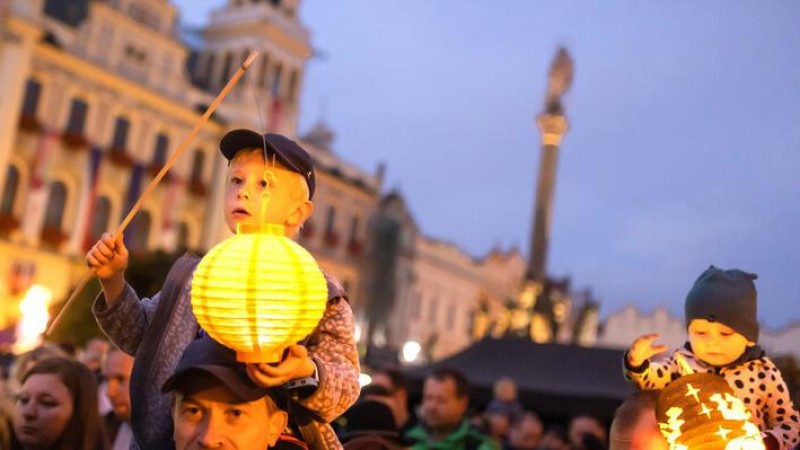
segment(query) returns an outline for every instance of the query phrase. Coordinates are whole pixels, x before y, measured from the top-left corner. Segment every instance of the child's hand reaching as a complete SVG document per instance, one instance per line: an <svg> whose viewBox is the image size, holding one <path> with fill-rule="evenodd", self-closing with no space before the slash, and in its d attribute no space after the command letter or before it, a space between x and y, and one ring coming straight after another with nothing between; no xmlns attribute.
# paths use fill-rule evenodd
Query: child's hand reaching
<svg viewBox="0 0 800 450"><path fill-rule="evenodd" d="M667 345L653 345L653 341L660 336L657 334L648 334L638 337L633 343L628 353L628 364L633 367L640 367L653 356L667 350Z"/></svg>
<svg viewBox="0 0 800 450"><path fill-rule="evenodd" d="M311 360L308 356L308 352L305 346L297 344L290 346L285 356L278 365L273 365L266 363L255 363L247 364L246 370L249 376L254 383L266 388L279 386L296 379L310 377L314 374L315 367Z"/></svg>

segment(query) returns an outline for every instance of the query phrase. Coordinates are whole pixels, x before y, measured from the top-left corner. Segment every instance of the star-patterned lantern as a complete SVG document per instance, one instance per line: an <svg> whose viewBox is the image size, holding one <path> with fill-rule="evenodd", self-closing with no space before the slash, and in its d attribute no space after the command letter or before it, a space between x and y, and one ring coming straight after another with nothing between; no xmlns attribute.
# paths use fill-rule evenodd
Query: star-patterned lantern
<svg viewBox="0 0 800 450"><path fill-rule="evenodd" d="M759 429L752 421L749 411L741 400L737 397L724 379L716 375L708 373L694 373L679 378L668 385L660 395L656 410L657 419L662 433L669 443L671 450L765 450Z"/></svg>
<svg viewBox="0 0 800 450"><path fill-rule="evenodd" d="M269 224L254 232L240 232L212 248L199 264L193 276L191 291L193 313L201 327L215 340L237 351L237 360L244 362L278 362L286 348L302 339L312 332L324 314L327 298L327 283L316 261L304 248L285 236L283 226Z"/></svg>

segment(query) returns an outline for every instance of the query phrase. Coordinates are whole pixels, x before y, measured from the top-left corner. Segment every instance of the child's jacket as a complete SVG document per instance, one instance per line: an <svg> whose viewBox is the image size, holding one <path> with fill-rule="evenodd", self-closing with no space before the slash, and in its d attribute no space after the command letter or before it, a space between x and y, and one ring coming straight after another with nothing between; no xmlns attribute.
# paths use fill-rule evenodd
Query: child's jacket
<svg viewBox="0 0 800 450"><path fill-rule="evenodd" d="M782 449L791 449L800 442L800 419L791 399L789 392L779 370L758 346L752 347L738 360L726 366L716 367L705 363L696 358L687 343L686 348L673 350L664 360L645 362L639 369L628 366L626 352L624 373L625 377L639 388L644 390L663 389L668 383L681 375L676 358L676 354L681 354L694 371L700 373L712 373L722 376L728 383L735 393L750 410L752 418L761 431L772 434L780 443Z"/></svg>

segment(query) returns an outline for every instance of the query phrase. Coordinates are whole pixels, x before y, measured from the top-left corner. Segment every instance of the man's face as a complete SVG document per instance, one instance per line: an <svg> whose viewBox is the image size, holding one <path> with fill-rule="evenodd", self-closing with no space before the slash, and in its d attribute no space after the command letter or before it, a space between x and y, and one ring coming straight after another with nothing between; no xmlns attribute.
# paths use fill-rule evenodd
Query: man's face
<svg viewBox="0 0 800 450"><path fill-rule="evenodd" d="M263 155L259 151L242 150L231 163L228 170L225 198L225 220L230 231L236 232L237 224L251 228L268 223L284 225L288 227L299 225L298 206L307 201L307 192L303 188L305 182L299 174L288 170L277 164L265 164Z"/></svg>
<svg viewBox="0 0 800 450"><path fill-rule="evenodd" d="M274 445L287 424L287 413L276 409L268 397L249 402L243 402L232 392L222 384L217 385L188 395L177 394L173 417L175 427L174 438L177 450L217 449L222 450L257 450L266 449Z"/></svg>
<svg viewBox="0 0 800 450"><path fill-rule="evenodd" d="M456 385L454 380L450 378L440 380L430 377L425 380L423 391L423 398L421 410L422 418L426 425L432 428L447 428L456 426L460 421L466 411L468 400L466 395L460 398L456 394Z"/></svg>
<svg viewBox="0 0 800 450"><path fill-rule="evenodd" d="M529 415L524 417L515 425L511 429L509 435L509 442L515 449L524 450L533 450L537 448L542 439L543 433L543 426L540 420L535 417Z"/></svg>
<svg viewBox="0 0 800 450"><path fill-rule="evenodd" d="M106 394L112 405L115 414L121 421L130 422L130 395L129 382L134 360L132 357L120 351L112 351L107 355L105 364L103 368L103 374L107 381L106 390Z"/></svg>
<svg viewBox="0 0 800 450"><path fill-rule="evenodd" d="M723 366L737 360L745 351L748 345L754 345L743 336L732 329L718 322L710 322L704 319L695 319L689 324L688 333L692 350L698 359L714 366Z"/></svg>

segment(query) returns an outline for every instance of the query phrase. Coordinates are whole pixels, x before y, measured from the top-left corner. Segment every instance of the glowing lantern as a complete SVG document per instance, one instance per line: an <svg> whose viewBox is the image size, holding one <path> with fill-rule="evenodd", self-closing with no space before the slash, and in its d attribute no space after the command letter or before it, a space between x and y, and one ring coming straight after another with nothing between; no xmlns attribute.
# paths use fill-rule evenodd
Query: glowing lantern
<svg viewBox="0 0 800 450"><path fill-rule="evenodd" d="M716 450L764 450L765 446L758 427L752 422L750 412L741 400L737 397L724 379L716 375L708 373L694 373L679 378L668 385L661 394L657 403L656 414L661 431L669 443L671 450L689 450L693 449Z"/></svg>
<svg viewBox="0 0 800 450"><path fill-rule="evenodd" d="M256 232L236 234L212 248L199 264L194 274L191 288L192 308L200 326L215 340L237 351L237 360L244 362L279 362L284 349L307 336L317 325L324 313L327 300L327 286L324 276L314 258L301 246L285 236L283 225L266 225Z"/></svg>

